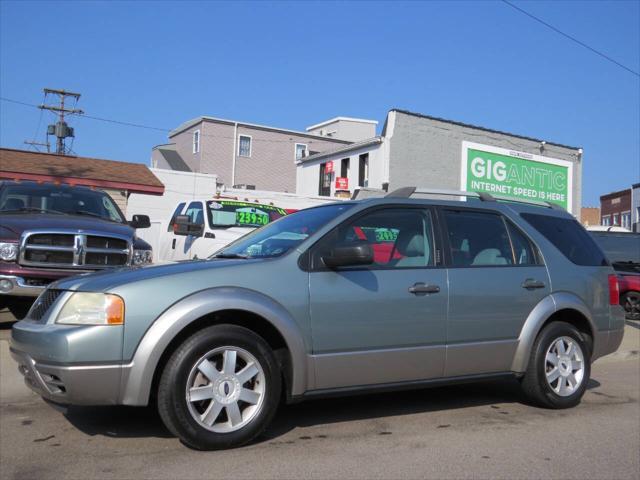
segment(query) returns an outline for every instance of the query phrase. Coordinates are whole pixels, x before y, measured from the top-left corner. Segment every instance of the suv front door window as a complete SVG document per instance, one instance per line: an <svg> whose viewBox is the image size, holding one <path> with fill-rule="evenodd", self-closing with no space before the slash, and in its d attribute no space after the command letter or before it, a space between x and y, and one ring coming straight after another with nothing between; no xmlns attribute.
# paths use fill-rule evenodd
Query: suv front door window
<svg viewBox="0 0 640 480"><path fill-rule="evenodd" d="M445 269L436 262L435 228L432 210L406 207L374 210L342 224L329 233L312 248L311 270L309 274L313 353L317 355L316 370L317 389L331 385L350 385L398 381L397 371L387 377L384 372L393 364L402 370L401 380L420 380L439 377L443 374L446 333L447 283ZM322 262L322 257L334 247L360 243L369 244L374 252L374 263L366 266L329 269Z"/></svg>

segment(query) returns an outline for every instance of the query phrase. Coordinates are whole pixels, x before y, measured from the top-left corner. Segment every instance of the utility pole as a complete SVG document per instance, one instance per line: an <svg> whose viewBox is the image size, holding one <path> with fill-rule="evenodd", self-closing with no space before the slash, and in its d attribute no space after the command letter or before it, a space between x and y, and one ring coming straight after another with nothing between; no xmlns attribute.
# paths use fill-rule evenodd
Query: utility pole
<svg viewBox="0 0 640 480"><path fill-rule="evenodd" d="M50 94L59 96L59 105L39 105L40 109L51 111L58 114L58 121L54 124L48 125L47 130L47 137L53 134L56 138L56 153L63 155L67 154L65 143L65 138L74 137L74 129L68 126L65 120L65 114L83 114L84 112L79 109L70 109L65 107L65 101L67 97L75 98L76 103L82 94L61 90L44 88L45 97Z"/></svg>
<svg viewBox="0 0 640 480"><path fill-rule="evenodd" d="M47 141L46 143L40 142L34 141L36 140L30 141L26 141L25 139L24 144L30 145L36 149L38 151L39 151L38 147L46 147L47 152L49 153L50 151L50 143Z"/></svg>

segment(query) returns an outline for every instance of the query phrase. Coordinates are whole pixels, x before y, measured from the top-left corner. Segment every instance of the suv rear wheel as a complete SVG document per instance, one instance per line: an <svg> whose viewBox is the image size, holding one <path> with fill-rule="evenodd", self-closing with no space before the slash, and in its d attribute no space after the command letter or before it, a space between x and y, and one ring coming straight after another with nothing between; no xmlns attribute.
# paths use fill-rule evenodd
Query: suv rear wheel
<svg viewBox="0 0 640 480"><path fill-rule="evenodd" d="M532 349L527 370L521 381L522 387L528 398L534 403L542 407L558 409L573 407L579 403L586 390L590 375L590 352L583 336L575 327L565 322L552 322L540 332Z"/></svg>
<svg viewBox="0 0 640 480"><path fill-rule="evenodd" d="M210 450L235 447L247 443L263 432L273 417L279 403L281 388L280 372L269 346L263 339L250 330L232 325L217 325L198 331L182 343L171 356L162 373L158 391L158 409L167 428L189 446L197 449Z"/></svg>

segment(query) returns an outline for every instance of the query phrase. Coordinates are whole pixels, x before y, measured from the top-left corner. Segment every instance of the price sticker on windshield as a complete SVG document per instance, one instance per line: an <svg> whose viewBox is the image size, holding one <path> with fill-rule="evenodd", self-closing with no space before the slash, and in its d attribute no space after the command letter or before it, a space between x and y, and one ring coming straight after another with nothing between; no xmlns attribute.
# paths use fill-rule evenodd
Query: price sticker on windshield
<svg viewBox="0 0 640 480"><path fill-rule="evenodd" d="M376 238L376 242L395 242L398 235L398 231L394 229L380 228L375 231Z"/></svg>
<svg viewBox="0 0 640 480"><path fill-rule="evenodd" d="M265 213L261 212L253 211L240 211L236 211L236 224L241 225L263 226L269 223L269 215Z"/></svg>

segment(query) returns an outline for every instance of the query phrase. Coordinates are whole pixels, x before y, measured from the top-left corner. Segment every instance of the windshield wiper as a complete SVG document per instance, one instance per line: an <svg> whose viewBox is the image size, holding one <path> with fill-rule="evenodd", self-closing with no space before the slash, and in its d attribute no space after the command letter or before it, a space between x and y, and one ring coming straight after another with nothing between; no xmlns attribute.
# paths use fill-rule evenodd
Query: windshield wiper
<svg viewBox="0 0 640 480"><path fill-rule="evenodd" d="M18 209L3 210L0 212L5 213L28 212L36 212L51 213L63 215L66 213L57 210L41 208L37 207L22 207Z"/></svg>
<svg viewBox="0 0 640 480"><path fill-rule="evenodd" d="M239 254L233 253L221 253L213 255L213 258L234 259L246 259L250 258L246 255Z"/></svg>

